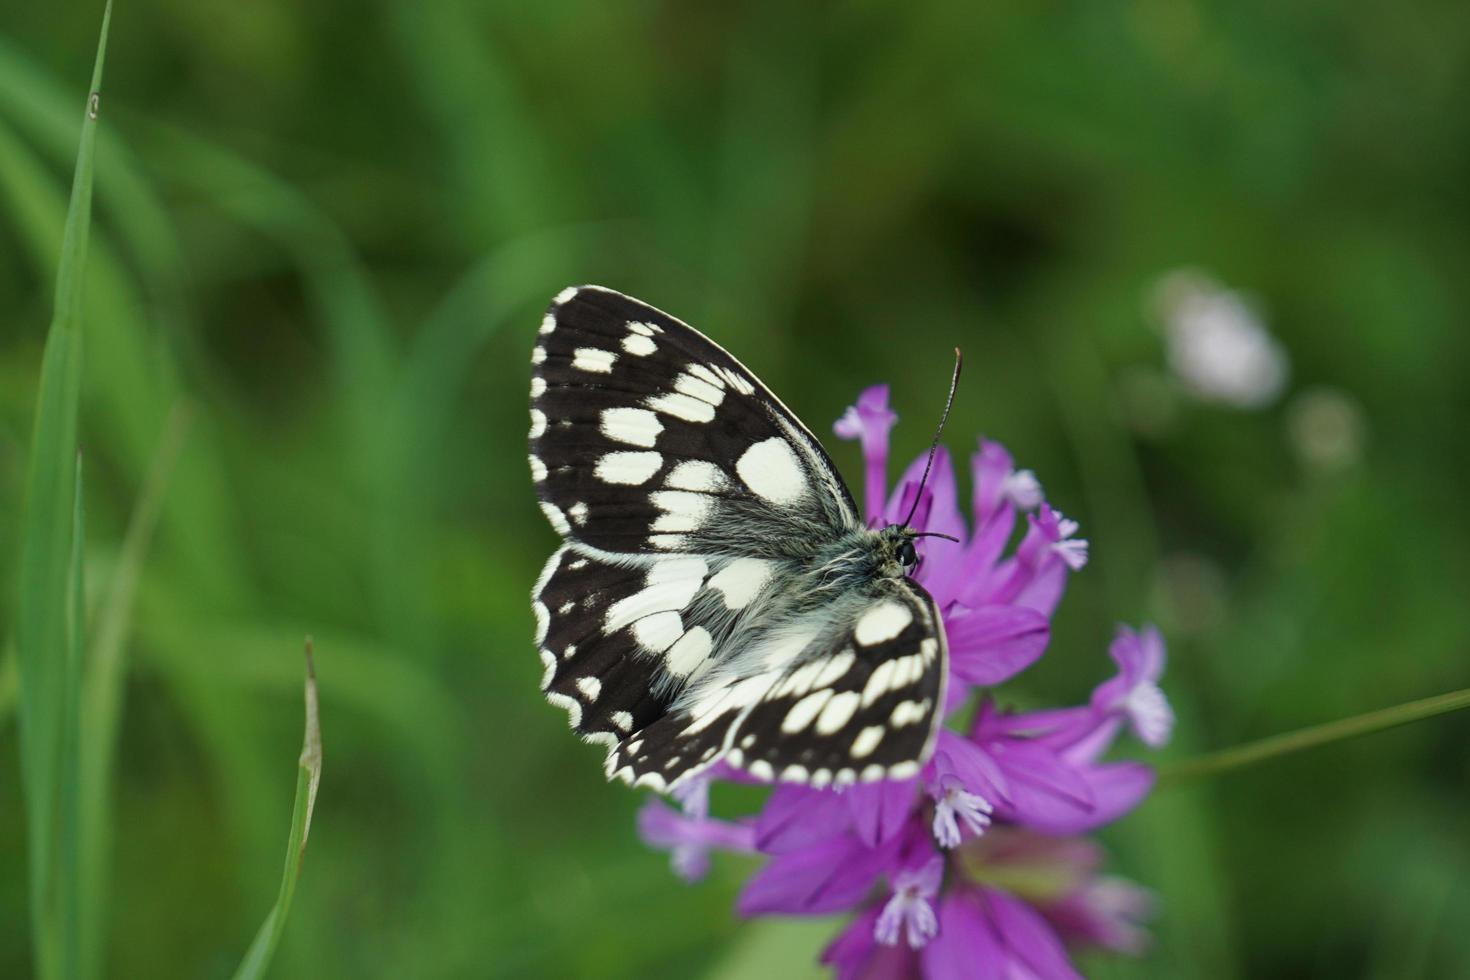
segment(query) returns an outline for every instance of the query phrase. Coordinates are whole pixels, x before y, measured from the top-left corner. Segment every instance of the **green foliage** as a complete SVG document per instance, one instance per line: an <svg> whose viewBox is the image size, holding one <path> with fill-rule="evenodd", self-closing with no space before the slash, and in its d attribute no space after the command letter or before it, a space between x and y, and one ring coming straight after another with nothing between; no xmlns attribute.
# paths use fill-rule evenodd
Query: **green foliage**
<svg viewBox="0 0 1470 980"><path fill-rule="evenodd" d="M952 346L964 347L967 370L947 439L957 453L979 431L1005 442L1093 542L1093 563L1073 581L1044 664L1003 696L1030 705L1076 699L1106 672L1105 644L1115 620L1159 619L1172 645L1167 686L1181 722L1165 761L1464 686L1470 515L1465 510L1470 224L1460 188L1470 153L1462 84L1470 65L1470 13L1455 4L1390 15L1370 8L1206 2L1031 7L430 3L218 4L130 5L116 26L97 152L98 223L62 322L44 332L69 213L67 196L96 16L15 3L0 12L0 513L0 609L15 652L0 655L0 754L0 802L0 854L48 851L46 808L63 806L69 778L82 853L111 855L72 886L84 915L32 940L32 881L0 874L0 976L57 975L67 947L110 976L226 977L280 888L279 837L290 802L279 764L300 740L298 638L317 636L333 765L274 970L278 976L764 976L808 968L830 927L737 924L729 908L750 863L731 859L691 890L634 839L635 794L603 784L598 759L539 698L526 593L554 539L533 506L524 459L527 357L544 302L569 282L603 281L678 313L722 339L821 433L865 383L892 381L898 455L919 453L941 404ZM1114 868L1159 892L1156 952L1142 961L1089 957L1089 976L1470 976L1470 825L1465 713L1159 793L1108 835ZM1255 296L1294 363L1288 397L1258 413L1197 404L1170 384L1148 296L1161 274L1189 264ZM1344 391L1363 413L1363 453L1337 470L1310 465L1288 429L1302 392L1320 385ZM107 667L78 691L73 576L88 583L85 661ZM74 531L77 441L86 448L86 543ZM79 775L60 766L67 730L83 732ZM171 443L176 406L190 405L188 439Z"/></svg>
<svg viewBox="0 0 1470 980"><path fill-rule="evenodd" d="M29 916L37 976L49 979L79 976L85 927L79 895L80 869L79 714L84 623L84 539L81 465L78 453L78 415L83 362L82 295L91 220L93 168L100 90L111 5L103 18L57 267L54 312L41 369L22 520L16 641L19 688L20 749L28 830Z"/></svg>
<svg viewBox="0 0 1470 980"><path fill-rule="evenodd" d="M322 754L318 712L318 696L313 664L311 643L309 639L306 646L305 721L303 745L298 762L298 774L285 862L279 894L234 975L234 980L254 980L264 976L282 936L302 865L321 776Z"/></svg>

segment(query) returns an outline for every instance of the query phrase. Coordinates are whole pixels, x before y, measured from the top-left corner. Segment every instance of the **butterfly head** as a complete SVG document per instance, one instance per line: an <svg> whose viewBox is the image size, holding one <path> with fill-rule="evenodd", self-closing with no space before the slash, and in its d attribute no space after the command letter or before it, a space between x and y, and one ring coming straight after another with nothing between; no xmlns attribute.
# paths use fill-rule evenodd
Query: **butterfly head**
<svg viewBox="0 0 1470 980"><path fill-rule="evenodd" d="M879 565L882 573L889 577L913 576L921 561L915 541L923 537L939 537L958 543L958 539L946 534L928 531L919 531L902 524L890 524L877 531Z"/></svg>

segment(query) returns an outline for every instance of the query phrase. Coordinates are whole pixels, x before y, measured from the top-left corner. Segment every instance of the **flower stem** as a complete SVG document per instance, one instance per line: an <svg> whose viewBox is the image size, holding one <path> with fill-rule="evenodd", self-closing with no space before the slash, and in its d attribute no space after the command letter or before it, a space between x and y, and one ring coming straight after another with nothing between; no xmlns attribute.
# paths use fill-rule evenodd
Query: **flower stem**
<svg viewBox="0 0 1470 980"><path fill-rule="evenodd" d="M1159 775L1159 785L1170 785L1243 768L1296 752L1392 728L1457 710L1470 708L1470 689L1464 689L1285 733L1204 755L1163 768Z"/></svg>

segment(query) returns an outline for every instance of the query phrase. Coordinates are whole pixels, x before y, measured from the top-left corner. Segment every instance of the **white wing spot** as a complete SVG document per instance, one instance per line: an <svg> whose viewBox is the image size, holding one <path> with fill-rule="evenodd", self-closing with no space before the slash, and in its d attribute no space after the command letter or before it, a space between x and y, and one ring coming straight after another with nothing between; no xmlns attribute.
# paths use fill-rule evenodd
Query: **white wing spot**
<svg viewBox="0 0 1470 980"><path fill-rule="evenodd" d="M871 646L894 639L913 621L913 612L907 605L890 600L885 600L873 606L860 617L854 632L856 642L864 646Z"/></svg>
<svg viewBox="0 0 1470 980"><path fill-rule="evenodd" d="M596 348L577 348L574 352L572 367L583 371L606 374L610 373L617 357L614 353Z"/></svg>
<svg viewBox="0 0 1470 980"><path fill-rule="evenodd" d="M676 551L683 550L687 542L686 535L670 533L649 534L648 541L651 546L666 551Z"/></svg>
<svg viewBox="0 0 1470 980"><path fill-rule="evenodd" d="M804 766L793 764L786 767L780 774L780 780L785 782L804 783L810 779L810 773Z"/></svg>
<svg viewBox="0 0 1470 980"><path fill-rule="evenodd" d="M688 373L707 384L721 389L725 388L725 382L705 365L695 363L688 367Z"/></svg>
<svg viewBox="0 0 1470 980"><path fill-rule="evenodd" d="M576 601L568 600L558 607L558 614L565 615L575 610Z"/></svg>
<svg viewBox="0 0 1470 980"><path fill-rule="evenodd" d="M697 555L678 558L664 559L656 562L649 566L645 575L645 584L649 586L668 583L696 583L690 590L684 603L698 591L698 582L704 578L708 571L708 566L705 560Z"/></svg>
<svg viewBox="0 0 1470 980"><path fill-rule="evenodd" d="M809 781L812 788L817 789L822 789L828 786L832 781L832 774L830 770L825 768L820 768L812 772Z"/></svg>
<svg viewBox="0 0 1470 980"><path fill-rule="evenodd" d="M819 734L830 735L839 730L850 721L860 703L860 695L853 691L845 691L833 696L823 709L816 722L815 729Z"/></svg>
<svg viewBox="0 0 1470 980"><path fill-rule="evenodd" d="M544 642L549 628L550 618L549 608L541 602L537 601L533 603L533 610L536 620L535 642L538 646Z"/></svg>
<svg viewBox="0 0 1470 980"><path fill-rule="evenodd" d="M630 624L641 624L650 618L667 613L674 615L674 622L678 622L677 611L686 607L701 587L707 566L701 558L692 557L662 560L650 567L643 589L608 606L603 625L603 634L610 635ZM662 653L684 633L680 624L676 633L660 646L650 643L643 644ZM658 627L650 627L654 636ZM635 625L635 635L639 628Z"/></svg>
<svg viewBox="0 0 1470 980"><path fill-rule="evenodd" d="M652 336L655 330L652 324L635 321L629 321L627 325L630 332L636 335L647 338Z"/></svg>
<svg viewBox="0 0 1470 980"><path fill-rule="evenodd" d="M565 535L570 532L570 526L563 512L554 504L547 502L541 502L540 507L551 525L560 534Z"/></svg>
<svg viewBox="0 0 1470 980"><path fill-rule="evenodd" d="M676 380L674 385L675 391L703 401L715 406L720 405L724 397L725 393L723 386L713 385L690 372L680 375Z"/></svg>
<svg viewBox="0 0 1470 980"><path fill-rule="evenodd" d="M686 460L676 465L665 480L665 485L671 489L708 493L721 489L725 483L723 472L717 464L701 460Z"/></svg>
<svg viewBox="0 0 1470 980"><path fill-rule="evenodd" d="M930 701L926 699L921 702L910 700L901 701L893 708L889 720L890 726L897 728L920 722L927 716Z"/></svg>
<svg viewBox="0 0 1470 980"><path fill-rule="evenodd" d="M887 660L874 669L869 678L862 695L861 707L867 707L889 690L894 675L897 668L895 660Z"/></svg>
<svg viewBox="0 0 1470 980"><path fill-rule="evenodd" d="M531 361L533 365L541 365L546 359L546 350L542 347L538 346L532 350Z"/></svg>
<svg viewBox="0 0 1470 980"><path fill-rule="evenodd" d="M774 573L774 565L767 561L747 557L734 560L713 576L707 586L722 593L725 605L728 609L735 610L743 608L755 598Z"/></svg>
<svg viewBox="0 0 1470 980"><path fill-rule="evenodd" d="M663 463L663 457L657 452L638 452L621 451L605 454L599 459L594 470L595 476L605 483L635 486L643 484L653 477Z"/></svg>
<svg viewBox="0 0 1470 980"><path fill-rule="evenodd" d="M809 726L833 695L831 689L823 689L809 694L790 708L781 723L781 731L787 734L796 734Z"/></svg>
<svg viewBox="0 0 1470 980"><path fill-rule="evenodd" d="M773 779L775 774L773 767L767 760L755 760L750 763L747 770L750 774L758 779L765 781L769 781Z"/></svg>
<svg viewBox="0 0 1470 980"><path fill-rule="evenodd" d="M664 611L643 617L633 624L632 631L637 642L646 649L658 653L662 653L670 648L684 633L683 621L678 612L672 611Z"/></svg>
<svg viewBox="0 0 1470 980"><path fill-rule="evenodd" d="M886 772L883 766L877 763L874 763L867 766L860 772L859 777L862 782L873 782L881 780L885 778Z"/></svg>
<svg viewBox="0 0 1470 980"><path fill-rule="evenodd" d="M658 792L662 792L666 787L666 782L662 776L655 772L648 772L638 777L634 783L635 786L648 786Z"/></svg>
<svg viewBox="0 0 1470 980"><path fill-rule="evenodd" d="M536 376L531 378L530 387L530 394L531 398L539 398L546 390L546 383L543 377Z"/></svg>
<svg viewBox="0 0 1470 980"><path fill-rule="evenodd" d="M772 437L747 448L736 464L736 472L749 488L759 496L775 504L790 504L800 499L807 491L806 480L795 454L786 440L780 437Z"/></svg>
<svg viewBox="0 0 1470 980"><path fill-rule="evenodd" d="M633 723L633 717L628 711L616 711L610 715L609 720L613 726L625 732L630 731Z"/></svg>
<svg viewBox="0 0 1470 980"><path fill-rule="evenodd" d="M577 679L576 686L590 702L595 702L600 694L601 690L601 683L599 679L595 677L587 676Z"/></svg>
<svg viewBox="0 0 1470 980"><path fill-rule="evenodd" d="M568 568L571 570L579 570L585 567L588 563L586 559L578 558L569 563Z"/></svg>
<svg viewBox="0 0 1470 980"><path fill-rule="evenodd" d="M534 482L541 482L545 480L547 476L547 469L544 464L538 456L532 454L528 456L529 463Z"/></svg>
<svg viewBox="0 0 1470 980"><path fill-rule="evenodd" d="M622 340L622 349L630 355L644 357L654 353L658 349L652 340L645 336L637 334L631 334Z"/></svg>
<svg viewBox="0 0 1470 980"><path fill-rule="evenodd" d="M715 370L729 385L742 395L750 395L755 391L754 386L732 369L722 366L716 366Z"/></svg>
<svg viewBox="0 0 1470 980"><path fill-rule="evenodd" d="M604 436L614 441L644 447L652 447L664 426L653 411L639 408L618 407L603 410L600 417L600 430Z"/></svg>
<svg viewBox="0 0 1470 980"><path fill-rule="evenodd" d="M707 423L715 418L715 407L706 401L678 392L657 395L644 401L645 405L660 412L691 423Z"/></svg>
<svg viewBox="0 0 1470 980"><path fill-rule="evenodd" d="M654 491L649 496L650 501L663 512L653 523L650 530L657 532L692 532L701 527L713 504L712 498L706 494L683 491L665 491Z"/></svg>
<svg viewBox="0 0 1470 980"><path fill-rule="evenodd" d="M564 289L557 294L553 301L554 305L559 306L564 304L574 298L579 291L579 287L573 286Z"/></svg>
<svg viewBox="0 0 1470 980"><path fill-rule="evenodd" d="M713 647L711 634L703 628L697 626L691 628L668 649L665 658L665 667L669 673L679 677L686 677L706 662Z"/></svg>
<svg viewBox="0 0 1470 980"><path fill-rule="evenodd" d="M852 758L859 759L864 758L872 753L881 741L886 731L882 725L875 725L863 729L853 742L849 753Z"/></svg>
<svg viewBox="0 0 1470 980"><path fill-rule="evenodd" d="M540 335L547 335L553 332L557 324L556 319L553 313L549 312L544 315L539 331Z"/></svg>
<svg viewBox="0 0 1470 980"><path fill-rule="evenodd" d="M530 411L531 426L529 432L529 438L534 439L538 438L544 434L547 420L544 413L536 409Z"/></svg>
<svg viewBox="0 0 1470 980"><path fill-rule="evenodd" d="M570 727L575 728L579 726L581 722L582 705L577 700L571 697L554 692L547 691L546 696L549 702L567 711L569 718Z"/></svg>
<svg viewBox="0 0 1470 980"><path fill-rule="evenodd" d="M575 524L580 525L585 524L588 516L588 505L584 502L579 501L568 507L568 513L571 519Z"/></svg>
<svg viewBox="0 0 1470 980"><path fill-rule="evenodd" d="M831 658L826 662L811 684L815 687L830 687L849 671L856 659L855 654L852 650L848 649Z"/></svg>
<svg viewBox="0 0 1470 980"><path fill-rule="evenodd" d="M916 761L910 760L891 766L888 771L888 775L890 779L899 780L908 779L917 775L920 770L920 764Z"/></svg>

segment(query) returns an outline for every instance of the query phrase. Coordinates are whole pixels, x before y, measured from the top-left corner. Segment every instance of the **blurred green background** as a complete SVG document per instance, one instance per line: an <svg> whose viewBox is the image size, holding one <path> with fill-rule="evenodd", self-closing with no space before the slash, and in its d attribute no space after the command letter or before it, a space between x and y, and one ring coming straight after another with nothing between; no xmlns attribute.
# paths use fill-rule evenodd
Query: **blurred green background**
<svg viewBox="0 0 1470 980"><path fill-rule="evenodd" d="M632 831L638 795L602 781L599 751L577 743L541 696L526 593L555 538L535 510L525 463L527 357L544 303L567 283L604 282L679 314L722 340L821 433L866 383L892 382L900 458L924 447L959 343L968 367L947 439L960 452L979 431L1004 441L1094 545L1059 612L1050 655L1006 695L1027 705L1080 699L1110 668L1103 653L1114 621L1158 620L1172 644L1166 685L1181 719L1166 760L1468 684L1470 301L1470 6L1151 1L986 11L973 5L399 2L159 0L119 5L109 51L88 304L84 420L89 583L102 589L173 407L187 404L188 429L143 578L131 637L116 800L109 971L113 976L214 977L230 972L276 892L300 734L300 640L316 637L326 769L302 881L276 969L279 976L804 976L835 923L738 923L729 909L749 862L728 858L704 884L686 889ZM1158 891L1157 949L1143 961L1087 957L1088 974L1106 977L1470 977L1470 716L1458 715L1159 794L1105 835L1115 869ZM101 4L69 2L0 7L0 626L14 623L17 523L60 232ZM1285 392L1250 411L1198 399L1168 373L1157 286L1184 266L1245 292L1291 361ZM0 976L30 973L13 663L5 654L0 693ZM856 486L857 452L833 450Z"/></svg>

